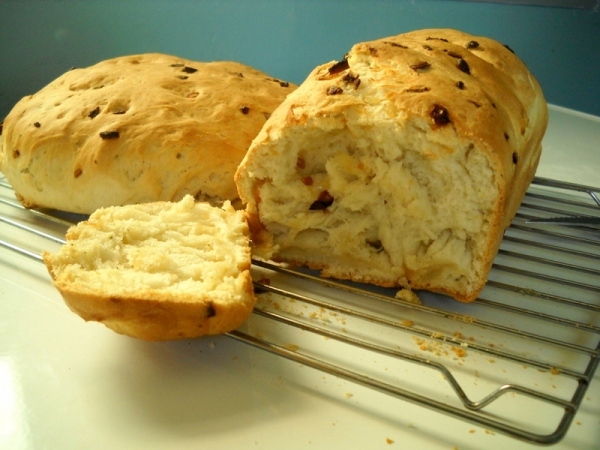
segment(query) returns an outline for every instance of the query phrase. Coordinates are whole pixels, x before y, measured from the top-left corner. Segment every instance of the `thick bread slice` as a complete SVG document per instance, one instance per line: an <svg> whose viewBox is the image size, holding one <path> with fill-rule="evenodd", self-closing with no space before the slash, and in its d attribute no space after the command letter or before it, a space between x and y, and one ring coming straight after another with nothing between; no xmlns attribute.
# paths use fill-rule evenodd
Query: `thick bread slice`
<svg viewBox="0 0 600 450"><path fill-rule="evenodd" d="M538 84L523 63L510 49L491 39L473 36L454 30L423 30L355 45L343 60L318 66L294 93L275 111L253 143L235 176L241 199L246 202L255 255L322 269L324 275L388 286L399 286L443 292L463 301L473 301L484 286L504 231L509 225L537 168L548 117L547 106Z"/></svg>
<svg viewBox="0 0 600 450"><path fill-rule="evenodd" d="M249 271L251 263L247 224L241 211L235 211L228 202L221 208L197 202L189 195L177 203L159 202L101 209L93 213L88 220L71 227L67 234L67 242L56 254L44 253L43 257L56 287L60 292L69 308L86 320L98 321L119 333L146 340L162 340L187 338L228 332L242 324L249 316L255 303L251 277Z"/></svg>
<svg viewBox="0 0 600 450"><path fill-rule="evenodd" d="M28 207L42 207L87 214L101 207L159 201L177 201L189 193L202 200L231 200L234 204L238 198L233 176L251 142L272 112L295 87L244 64L229 61L199 62L163 54L151 53L119 57L67 72L34 94L24 98L15 105L4 121L0 151L0 169L7 177L22 204Z"/></svg>

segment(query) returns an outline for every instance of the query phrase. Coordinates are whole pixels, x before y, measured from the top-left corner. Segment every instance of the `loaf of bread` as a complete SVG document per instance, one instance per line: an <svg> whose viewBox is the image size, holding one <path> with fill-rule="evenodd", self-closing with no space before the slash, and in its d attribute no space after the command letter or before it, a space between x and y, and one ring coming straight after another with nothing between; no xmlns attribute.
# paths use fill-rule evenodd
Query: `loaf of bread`
<svg viewBox="0 0 600 450"><path fill-rule="evenodd" d="M292 84L273 78L262 72L236 62L198 62L162 54L141 54L110 59L89 67L70 70L33 95L27 96L17 103L5 119L0 150L0 169L5 175L25 207L42 207L88 214L100 207L156 201L177 201L189 193L202 200L230 200L235 203L238 194L232 176L252 141L272 112L294 88Z"/></svg>
<svg viewBox="0 0 600 450"><path fill-rule="evenodd" d="M54 284L70 309L86 320L100 322L118 333L145 340L169 340L225 333L241 325L251 314L255 301L250 270L251 262L248 229L243 212L235 210L227 200L222 207L196 202L190 194L178 202L160 202L104 208L93 213L88 220L71 227L67 234L67 243L55 253L44 252L43 257Z"/></svg>
<svg viewBox="0 0 600 450"><path fill-rule="evenodd" d="M429 290L444 293L466 303L475 299L483 288L504 233L512 219L536 170L548 117L547 106L538 83L520 59L509 48L493 40L447 29L427 29L358 44L340 61L327 63L314 69L300 87L281 104L257 136L235 175L241 199L246 203L255 255L323 270L323 275L386 286Z"/></svg>

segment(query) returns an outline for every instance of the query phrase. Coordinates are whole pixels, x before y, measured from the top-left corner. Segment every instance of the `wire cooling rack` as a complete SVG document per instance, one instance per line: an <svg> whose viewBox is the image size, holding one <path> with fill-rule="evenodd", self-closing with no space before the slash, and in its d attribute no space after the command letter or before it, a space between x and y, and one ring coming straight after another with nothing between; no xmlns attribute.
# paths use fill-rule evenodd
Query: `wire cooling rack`
<svg viewBox="0 0 600 450"><path fill-rule="evenodd" d="M507 231L484 290L474 303L462 304L439 294L418 292L419 304L398 299L394 290L322 278L315 272L258 261L253 262L253 277L258 300L254 313L245 325L230 333L230 337L288 359L400 399L414 403L515 438L536 444L554 444L565 436L592 380L600 358L600 233L599 226L559 226L527 223L532 218L574 215L600 217L599 189L536 178L530 188L512 225ZM41 262L40 250L61 244L67 227L84 218L52 211L26 210L16 201L11 187L0 173L0 226L8 240L0 240L0 246Z"/></svg>

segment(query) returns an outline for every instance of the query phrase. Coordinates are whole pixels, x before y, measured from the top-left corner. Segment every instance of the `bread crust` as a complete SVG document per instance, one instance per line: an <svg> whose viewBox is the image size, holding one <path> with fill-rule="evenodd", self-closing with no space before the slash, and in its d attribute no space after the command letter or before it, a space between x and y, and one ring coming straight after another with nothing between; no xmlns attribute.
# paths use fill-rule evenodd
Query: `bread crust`
<svg viewBox="0 0 600 450"><path fill-rule="evenodd" d="M86 321L98 322L118 333L143 340L152 341L159 341L194 338L202 336L223 334L241 326L251 314L256 301L253 290L252 280L249 271L242 274L241 296L236 302L225 304L209 297L202 297L201 293L194 297L146 295L142 291L138 297L107 296L96 292L84 292L72 289L69 284L55 280L54 286L60 293L69 309ZM45 254L44 260L52 274L52 264Z"/></svg>
<svg viewBox="0 0 600 450"><path fill-rule="evenodd" d="M118 57L81 69L71 69L35 94L25 97L16 104L4 121L0 154L0 167L13 187L21 203L27 207L41 207L88 214L101 207L156 201L177 201L189 193L201 199L236 200L238 194L232 177L251 142L272 112L296 86L240 63L227 61L199 62L163 54L151 53Z"/></svg>
<svg viewBox="0 0 600 450"><path fill-rule="evenodd" d="M427 29L356 44L342 61L333 61L315 68L301 85L274 113L258 135L236 173L236 181L241 198L245 203L256 255L323 269L323 274L386 286L396 285L445 293L465 302L474 300L482 290L505 230L509 226L534 175L541 152L541 142L548 120L547 106L541 88L522 61L507 47L491 39L449 29ZM318 158L318 153L304 150L313 141L337 134L354 137L356 143L367 138L371 144L395 138L409 128L418 130L425 138L418 142L418 157L432 163L454 158L469 169L471 152L485 161L491 171L486 186L490 206L483 217L478 218L485 226L485 237L478 243L473 280L468 288L432 280L427 270L413 269L424 259L413 254L414 265L405 260L398 266L391 265L387 271L352 259L352 252L344 248L345 242L333 246L348 255L346 263L328 255L305 256L301 250L302 243L295 242L291 251L284 238L276 237L266 212L272 203L260 197L266 195L263 185L277 184L282 175L269 173L269 160L278 159L280 165L292 165L297 162L287 160L280 148L285 144L287 153L306 151L307 159ZM350 196L349 190L339 190L333 196L339 204ZM385 155L388 162L401 158L399 149L397 154ZM322 185L331 182L330 162ZM440 198L432 198L429 204L444 203ZM327 211L334 215L337 207L335 202ZM297 184L301 190L313 188ZM373 196L372 204L382 200ZM303 144L288 144L294 140Z"/></svg>

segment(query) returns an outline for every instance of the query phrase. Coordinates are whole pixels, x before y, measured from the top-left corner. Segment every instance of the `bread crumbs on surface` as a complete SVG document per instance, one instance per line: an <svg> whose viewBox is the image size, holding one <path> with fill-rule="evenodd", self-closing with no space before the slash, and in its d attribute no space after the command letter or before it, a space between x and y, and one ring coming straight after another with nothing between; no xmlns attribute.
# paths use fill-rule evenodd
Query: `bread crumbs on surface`
<svg viewBox="0 0 600 450"><path fill-rule="evenodd" d="M560 370L555 367L552 367L550 371L551 373L551 374L555 375L559 375L561 373Z"/></svg>
<svg viewBox="0 0 600 450"><path fill-rule="evenodd" d="M389 445L394 444L395 441L390 438L386 438L386 443Z"/></svg>
<svg viewBox="0 0 600 450"><path fill-rule="evenodd" d="M465 349L460 347L454 347L456 348L452 348L452 350L458 357L463 358L465 357L467 353Z"/></svg>
<svg viewBox="0 0 600 450"><path fill-rule="evenodd" d="M414 337L413 339L421 351L426 352L431 352L437 356L441 356L441 344L436 342L432 342L421 338Z"/></svg>
<svg viewBox="0 0 600 450"><path fill-rule="evenodd" d="M299 347L299 346L295 344L288 343L284 345L284 348L291 351L295 352L298 351Z"/></svg>
<svg viewBox="0 0 600 450"><path fill-rule="evenodd" d="M475 322L476 319L474 317L468 316L463 316L456 314L448 316L454 320L461 321L465 323L471 323Z"/></svg>
<svg viewBox="0 0 600 450"><path fill-rule="evenodd" d="M408 327L412 327L414 324L415 323L411 320L402 320L401 323L404 326Z"/></svg>
<svg viewBox="0 0 600 450"><path fill-rule="evenodd" d="M444 342L446 342L446 338L442 335L438 333L433 333L430 337L437 339L441 339L441 341L432 341L414 336L412 339L421 351L433 353L436 356L451 356L450 350L459 358L463 358L467 356L466 348L469 346L465 343L458 347L451 347L449 350L444 347Z"/></svg>
<svg viewBox="0 0 600 450"><path fill-rule="evenodd" d="M477 430L471 429L469 431L470 434L474 434L476 431Z"/></svg>
<svg viewBox="0 0 600 450"><path fill-rule="evenodd" d="M351 392L346 392L345 395L346 398L348 399L352 398L354 394L350 393Z"/></svg>
<svg viewBox="0 0 600 450"><path fill-rule="evenodd" d="M495 435L495 433L490 430L486 429L484 429L485 434L491 435Z"/></svg>
<svg viewBox="0 0 600 450"><path fill-rule="evenodd" d="M421 300L419 298L415 293L408 289L402 289L398 291L397 291L394 297L405 302L419 305L421 304Z"/></svg>

